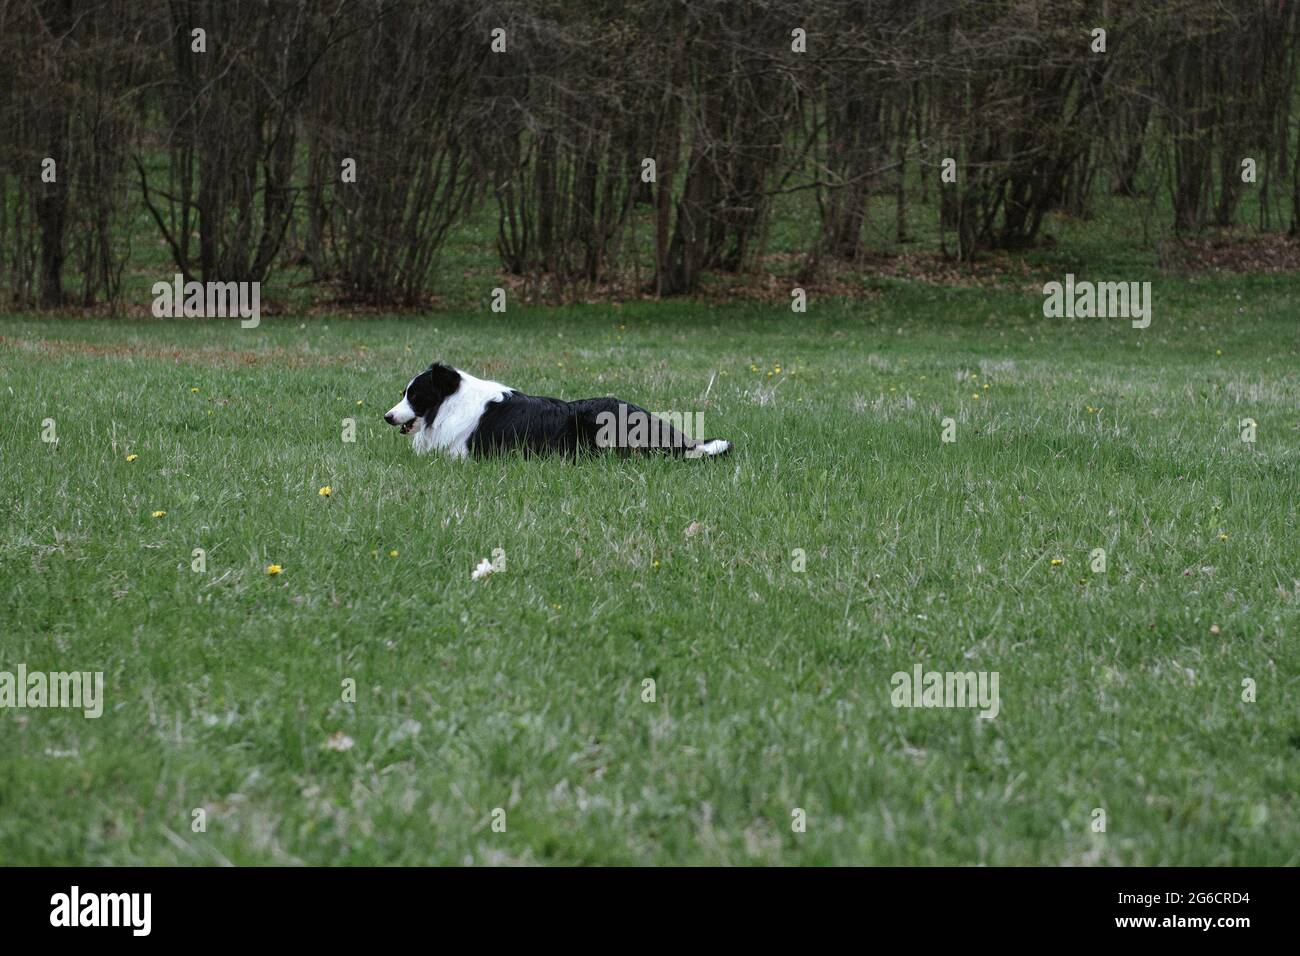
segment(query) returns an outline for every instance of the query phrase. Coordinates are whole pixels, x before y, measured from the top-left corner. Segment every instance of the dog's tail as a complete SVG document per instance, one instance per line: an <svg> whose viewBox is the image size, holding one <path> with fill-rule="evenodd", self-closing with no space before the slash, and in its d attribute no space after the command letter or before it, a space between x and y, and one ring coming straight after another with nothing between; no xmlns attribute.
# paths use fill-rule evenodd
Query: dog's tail
<svg viewBox="0 0 1300 956"><path fill-rule="evenodd" d="M723 439L709 439L697 442L682 450L686 458L715 457L724 456L730 452L733 446L730 441Z"/></svg>
<svg viewBox="0 0 1300 956"><path fill-rule="evenodd" d="M633 404L610 396L567 403L574 417L579 447L619 449L623 454L641 451L678 455L689 458L717 457L727 454L733 447L731 442L723 439L695 440L670 421Z"/></svg>

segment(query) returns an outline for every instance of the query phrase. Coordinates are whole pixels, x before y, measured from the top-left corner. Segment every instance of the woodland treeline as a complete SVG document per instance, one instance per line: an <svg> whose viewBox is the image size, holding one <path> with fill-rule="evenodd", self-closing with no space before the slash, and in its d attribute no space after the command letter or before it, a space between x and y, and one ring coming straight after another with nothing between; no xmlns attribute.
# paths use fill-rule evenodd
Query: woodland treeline
<svg viewBox="0 0 1300 956"><path fill-rule="evenodd" d="M412 305L454 279L435 268L449 233L474 215L496 223L484 236L507 272L567 285L627 283L661 295L690 294L708 272L746 272L764 254L777 198L802 191L819 218L802 253L804 274L864 257L881 228L904 240L913 206L937 216L942 250L956 260L1034 244L1049 211L1087 216L1116 196L1147 197L1178 234L1237 224L1292 233L1300 231L1300 120L1297 116L1297 4L1283 0L804 0L517 0L0 0L0 296L13 308L89 305L117 302L134 243L157 243L186 279L263 281L279 270L302 269L345 302ZM1255 190L1246 224L1242 199Z"/></svg>

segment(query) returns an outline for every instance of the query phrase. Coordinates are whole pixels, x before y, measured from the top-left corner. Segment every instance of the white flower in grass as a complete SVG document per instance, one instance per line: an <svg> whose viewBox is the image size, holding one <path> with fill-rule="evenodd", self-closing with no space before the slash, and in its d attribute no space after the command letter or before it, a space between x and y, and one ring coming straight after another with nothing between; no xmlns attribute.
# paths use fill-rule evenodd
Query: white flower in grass
<svg viewBox="0 0 1300 956"><path fill-rule="evenodd" d="M354 740L342 731L337 731L331 734L324 745L325 749L340 752L344 752L350 750L354 745Z"/></svg>
<svg viewBox="0 0 1300 956"><path fill-rule="evenodd" d="M494 568L490 559L484 558L479 563L472 572L471 579L476 580L486 577L494 572Z"/></svg>

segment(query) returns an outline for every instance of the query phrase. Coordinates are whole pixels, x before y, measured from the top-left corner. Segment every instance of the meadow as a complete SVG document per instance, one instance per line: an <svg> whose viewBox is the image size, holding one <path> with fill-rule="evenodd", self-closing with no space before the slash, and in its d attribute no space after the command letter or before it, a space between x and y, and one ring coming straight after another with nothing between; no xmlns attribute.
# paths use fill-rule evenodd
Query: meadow
<svg viewBox="0 0 1300 956"><path fill-rule="evenodd" d="M236 321L0 316L0 669L104 671L104 715L49 709L0 709L0 862L7 864L719 864L1293 864L1300 862L1298 690L1300 605L1300 304L1293 275L1163 276L1147 330L1120 319L1044 320L1041 295L1014 284L955 287L884 279L855 301L813 297L806 315L776 301L628 303L489 311L481 301L419 316L280 315L246 331ZM381 417L412 374L436 358L536 393L575 397L612 393L658 410L702 411L707 435L735 441L733 455L717 461L600 457L578 462L417 458ZM998 672L1001 710L989 721L967 708L894 708L890 675L925 670ZM471 570L497 552L502 569L477 581Z"/></svg>

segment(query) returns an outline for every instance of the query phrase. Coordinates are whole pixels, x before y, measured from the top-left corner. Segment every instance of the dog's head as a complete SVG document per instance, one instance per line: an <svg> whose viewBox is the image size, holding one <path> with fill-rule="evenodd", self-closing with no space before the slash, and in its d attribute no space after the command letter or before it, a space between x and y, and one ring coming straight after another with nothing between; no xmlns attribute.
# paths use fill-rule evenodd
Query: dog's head
<svg viewBox="0 0 1300 956"><path fill-rule="evenodd" d="M397 426L402 434L417 433L431 426L443 402L459 388L461 381L460 375L453 367L440 363L433 363L425 370L414 377L405 388L402 399L384 415L385 421L391 425Z"/></svg>

